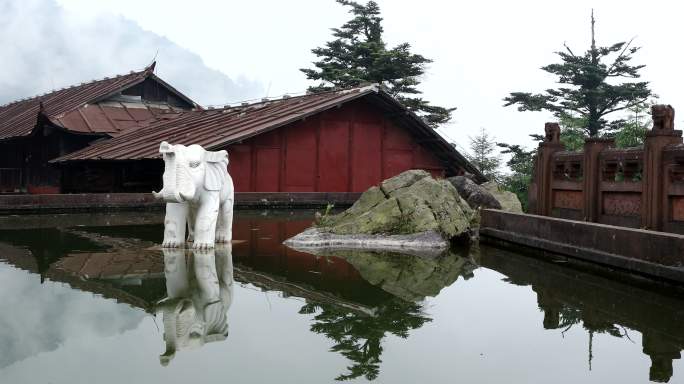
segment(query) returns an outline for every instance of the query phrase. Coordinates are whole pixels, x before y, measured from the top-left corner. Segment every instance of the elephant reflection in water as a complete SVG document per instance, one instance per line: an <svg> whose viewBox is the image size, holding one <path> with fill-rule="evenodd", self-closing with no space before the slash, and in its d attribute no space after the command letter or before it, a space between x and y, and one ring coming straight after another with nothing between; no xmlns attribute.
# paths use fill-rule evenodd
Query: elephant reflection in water
<svg viewBox="0 0 684 384"><path fill-rule="evenodd" d="M165 366L172 360L176 352L181 350L198 348L206 343L225 340L228 334L227 312L232 302L233 284L232 244L217 245L216 249L200 250L190 250L190 254L186 256L186 249L163 249L167 292L167 297L159 303L158 308L162 311L166 351L160 357L161 364Z"/></svg>

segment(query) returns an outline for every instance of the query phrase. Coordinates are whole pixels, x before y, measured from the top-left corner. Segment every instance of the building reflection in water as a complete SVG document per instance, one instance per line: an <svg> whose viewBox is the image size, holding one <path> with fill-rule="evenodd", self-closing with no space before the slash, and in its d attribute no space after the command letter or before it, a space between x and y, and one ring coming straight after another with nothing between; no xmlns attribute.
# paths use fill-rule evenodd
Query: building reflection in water
<svg viewBox="0 0 684 384"><path fill-rule="evenodd" d="M348 369L337 376L339 380L358 378L375 379L381 371L383 342L389 334L403 338L432 320L423 311L423 299L438 295L443 288L470 278L479 265L503 274L509 284L530 286L544 315L540 328L559 333L581 326L588 331L587 369L593 359L604 358L593 354L593 334L604 334L627 339L632 331L642 333L642 351L652 359L648 376L653 381L665 382L673 380L673 359L678 359L684 346L684 302L680 293L657 290L614 279L569 267L566 263L554 263L483 245L463 255L449 253L435 257L372 252L326 251L315 255L283 247L281 242L311 224L310 216L287 215L274 217L239 212L235 220L234 245L211 252L160 250L161 225L83 227L60 229L30 230L0 231L0 260L40 275L46 279L67 283L71 288L95 293L141 309L150 314L162 313L166 349L160 357L161 364L168 364L177 352L227 338L229 323L227 313L232 301L233 281L305 300L298 313L310 320L309 331L326 336L331 341L330 350L349 359Z"/></svg>
<svg viewBox="0 0 684 384"><path fill-rule="evenodd" d="M227 312L232 302L233 290L233 278L232 245L217 245L216 249L206 250L163 249L164 261L164 272L168 296L158 304L158 309L162 314L166 350L160 357L161 365L167 365L179 350L199 348L206 343L225 340L228 335L228 327Z"/></svg>

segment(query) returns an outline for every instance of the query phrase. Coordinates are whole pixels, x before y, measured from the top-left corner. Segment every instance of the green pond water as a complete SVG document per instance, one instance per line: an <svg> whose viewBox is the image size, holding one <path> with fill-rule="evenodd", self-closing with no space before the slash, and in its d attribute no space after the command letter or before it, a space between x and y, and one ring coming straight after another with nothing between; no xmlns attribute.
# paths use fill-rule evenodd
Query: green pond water
<svg viewBox="0 0 684 384"><path fill-rule="evenodd" d="M294 251L280 244L309 225L313 212L239 212L234 221L234 244L206 252L160 250L162 213L0 217L0 383L330 383L341 381L388 383L629 383L661 382L684 383L684 364L680 358L684 343L684 299L680 289L613 277L606 271L584 269L560 258L538 258L483 244L435 256L341 251L316 255Z"/></svg>

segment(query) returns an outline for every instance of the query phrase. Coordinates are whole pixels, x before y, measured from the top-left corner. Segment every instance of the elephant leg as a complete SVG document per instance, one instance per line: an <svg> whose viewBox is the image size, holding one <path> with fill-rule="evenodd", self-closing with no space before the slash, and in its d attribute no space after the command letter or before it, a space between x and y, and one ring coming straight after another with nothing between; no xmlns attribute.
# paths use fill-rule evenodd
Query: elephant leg
<svg viewBox="0 0 684 384"><path fill-rule="evenodd" d="M217 244L215 251L216 268L219 282L221 303L223 302L224 310L228 310L232 303L233 295L233 275L232 246L231 242L226 244Z"/></svg>
<svg viewBox="0 0 684 384"><path fill-rule="evenodd" d="M205 335L212 336L227 332L227 308L224 307L220 295L220 285L216 267L215 250L211 249L207 250L193 250L195 264L194 265L195 276L199 290L200 307L205 326Z"/></svg>
<svg viewBox="0 0 684 384"><path fill-rule="evenodd" d="M164 271L167 293L167 297L171 299L187 296L189 295L190 289L185 249L163 249L164 261Z"/></svg>
<svg viewBox="0 0 684 384"><path fill-rule="evenodd" d="M194 242L194 226L196 222L197 211L197 207L191 206L188 211L188 218L187 223L188 233L187 242Z"/></svg>
<svg viewBox="0 0 684 384"><path fill-rule="evenodd" d="M219 214L219 218L218 225L216 231L216 243L230 243L232 240L233 209L233 199L228 199L221 204Z"/></svg>
<svg viewBox="0 0 684 384"><path fill-rule="evenodd" d="M188 206L183 203L167 203L164 224L164 237L162 245L163 248L178 248L183 246L185 241L185 234Z"/></svg>
<svg viewBox="0 0 684 384"><path fill-rule="evenodd" d="M208 249L206 250L192 250L194 258L194 264L193 264L196 282L199 289L196 293L199 293L201 300L205 303L215 302L219 300L219 279L217 274L215 256L215 249Z"/></svg>
<svg viewBox="0 0 684 384"><path fill-rule="evenodd" d="M203 196L199 204L196 214L196 219L194 229L194 239L193 248L198 249L206 249L213 248L215 243L215 239L217 220L219 212L219 198L218 193L208 193Z"/></svg>

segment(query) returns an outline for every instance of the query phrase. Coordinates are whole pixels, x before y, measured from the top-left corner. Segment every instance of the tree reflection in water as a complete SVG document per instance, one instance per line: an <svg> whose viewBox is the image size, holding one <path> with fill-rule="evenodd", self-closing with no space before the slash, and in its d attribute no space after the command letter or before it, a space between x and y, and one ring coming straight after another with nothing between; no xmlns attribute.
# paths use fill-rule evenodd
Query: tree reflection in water
<svg viewBox="0 0 684 384"><path fill-rule="evenodd" d="M432 320L421 312L421 306L412 302L408 302L398 298L393 298L377 307L375 316L369 316L365 314L346 311L331 305L323 304L308 303L301 308L300 313L305 314L319 313L314 316L314 322L311 326L311 331L326 336L334 341L335 345L331 348L331 352L338 352L351 361L352 365L348 367L348 372L339 375L335 380L349 380L363 376L368 380L375 380L379 374L382 350L382 340L388 333L403 338L407 338L411 330L419 328Z"/></svg>
<svg viewBox="0 0 684 384"><path fill-rule="evenodd" d="M558 303L554 306L542 297L538 292L540 308L544 313L544 329L561 329L562 336L574 326L581 323L584 330L588 331L588 367L591 371L594 357L593 345L595 334L606 334L614 337L627 339L631 344L636 342L630 337L627 327L616 323L612 319L608 319L609 313L587 309L581 309ZM676 341L677 337L671 334L665 337L659 332L647 328L641 329L643 352L651 358L651 366L649 370L649 381L668 383L673 375L672 360L681 358L682 343Z"/></svg>
<svg viewBox="0 0 684 384"><path fill-rule="evenodd" d="M629 336L628 329L641 333L642 350L651 360L648 379L655 382L669 382L673 375L673 360L679 359L684 348L684 329L681 325L684 318L684 309L678 289L670 285L665 289L637 284L632 280L621 281L612 277L622 277L613 271L609 273L597 269L587 270L564 263L556 263L541 259L525 257L499 249L486 248L479 259L482 265L506 275L506 281L512 284L531 287L537 296L538 307L544 313L543 328L549 330L559 330L562 337L575 326L581 324L588 334L588 367L590 371L594 354L594 334L604 334L623 339L628 342L637 343Z"/></svg>
<svg viewBox="0 0 684 384"><path fill-rule="evenodd" d="M318 255L333 256L343 258L357 269L364 279L393 296L374 307L374 313L371 317L366 313L348 311L340 307L327 304L308 303L301 308L300 314L315 314L313 323L310 328L312 332L325 335L335 343L330 351L340 353L352 362L347 372L340 375L335 379L339 381L355 379L362 376L369 380L375 380L380 372L381 355L383 351L382 342L388 334L407 339L411 330L417 329L432 320L422 312L421 300L428 296L436 296L443 288L452 284L461 276L467 279L473 276L473 270L478 267L472 258L465 258L451 252L431 256L351 250L327 250L321 249L312 251Z"/></svg>
<svg viewBox="0 0 684 384"><path fill-rule="evenodd" d="M298 231L297 227L288 227L292 222L269 218L257 225L236 225L246 242L236 244L238 252L234 271L228 252L217 249L215 256L185 253L164 259L161 251L152 247L160 241L161 228L157 225L0 230L0 262L40 275L46 279L67 284L71 289L95 293L97 297L116 300L151 313L162 313L164 325L171 325L164 337L166 345L161 361L166 363L174 353L185 348L200 347L208 342L224 339L227 334L231 280L307 300L299 315L310 327L310 331L330 339L331 351L349 360L330 375L338 380L366 379L379 381L387 339L415 337L413 331L433 320L423 312L423 299L437 295L460 278L468 279L478 265L501 274L502 280L534 291L539 309L543 312L542 328L559 337L586 337L588 349L580 351L596 369L600 360L614 360L622 356L593 353L605 339L593 336L610 335L633 344L650 359L650 369L644 369L640 378L658 382L680 382L680 378L673 376L673 362L680 358L684 345L684 291L667 286L659 288L617 277L616 272L582 268L561 259L551 263L545 258L523 257L520 253L484 246L462 251L466 257L456 255L420 256L406 254L329 252L318 254L330 259L292 252L280 245L286 234ZM49 332L38 329L51 337L66 320L51 317ZM550 346L545 352L568 356L564 350ZM10 356L23 356L10 346ZM618 380L624 372L608 372ZM190 326L176 333L178 324ZM7 292L11 294L28 295L32 292Z"/></svg>

